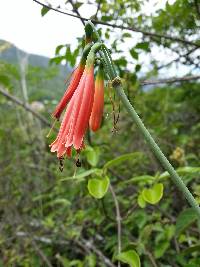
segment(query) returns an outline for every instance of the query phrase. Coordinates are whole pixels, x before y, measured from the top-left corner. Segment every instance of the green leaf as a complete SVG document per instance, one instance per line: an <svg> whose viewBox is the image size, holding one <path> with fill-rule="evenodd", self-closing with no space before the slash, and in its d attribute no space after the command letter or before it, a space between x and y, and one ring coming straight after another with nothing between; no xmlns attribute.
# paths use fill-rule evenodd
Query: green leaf
<svg viewBox="0 0 200 267"><path fill-rule="evenodd" d="M135 47L137 49L141 49L147 51L149 50L149 43L147 42L140 42L142 43L138 43Z"/></svg>
<svg viewBox="0 0 200 267"><path fill-rule="evenodd" d="M190 254L190 256L192 252L196 251L200 251L200 244L198 244L193 246L192 246L186 249L181 252L182 255Z"/></svg>
<svg viewBox="0 0 200 267"><path fill-rule="evenodd" d="M50 10L50 8L44 6L43 8L42 6L41 12L42 17L43 16L47 14Z"/></svg>
<svg viewBox="0 0 200 267"><path fill-rule="evenodd" d="M170 244L169 241L161 241L163 242L159 242L158 245L155 246L155 253L154 251L155 257L156 259L162 257L168 248Z"/></svg>
<svg viewBox="0 0 200 267"><path fill-rule="evenodd" d="M145 201L151 204L155 204L159 202L163 195L163 185L162 183L159 183L155 184L152 188L146 189L148 188L143 189L142 194L143 197Z"/></svg>
<svg viewBox="0 0 200 267"><path fill-rule="evenodd" d="M106 175L106 177L102 179L90 179L88 182L88 190L90 194L94 197L98 199L103 198L107 191L110 183L109 179Z"/></svg>
<svg viewBox="0 0 200 267"><path fill-rule="evenodd" d="M177 219L176 224L176 233L177 237L179 235L187 228L197 219L197 215L195 211L191 208L189 208L180 213Z"/></svg>
<svg viewBox="0 0 200 267"><path fill-rule="evenodd" d="M200 167L192 167L188 166L186 167L181 167L177 169L176 170L178 174L190 174L200 172ZM169 178L170 176L171 175L167 172L163 172L161 175L160 173L159 180L162 179Z"/></svg>
<svg viewBox="0 0 200 267"><path fill-rule="evenodd" d="M101 171L101 169L98 169L94 168L96 169L91 169L87 171L81 172L82 173L75 175L77 176L73 176L61 179L60 181L76 180L82 179L94 173L102 172Z"/></svg>
<svg viewBox="0 0 200 267"><path fill-rule="evenodd" d="M128 250L130 251L123 252L119 254L116 258L121 261L121 262L126 263L131 267L139 267L141 266L140 261L139 255L138 255L136 251L132 250Z"/></svg>
<svg viewBox="0 0 200 267"><path fill-rule="evenodd" d="M56 199L51 202L52 206L54 204L64 205L62 206L67 206L71 205L70 201L66 199L62 198L58 198L60 199Z"/></svg>
<svg viewBox="0 0 200 267"><path fill-rule="evenodd" d="M177 169L177 172L181 174L185 174L192 173L200 172L200 167L192 167L186 166L188 167L181 167Z"/></svg>
<svg viewBox="0 0 200 267"><path fill-rule="evenodd" d="M76 9L77 9L83 5L83 3L79 2L78 2L74 3L75 10Z"/></svg>
<svg viewBox="0 0 200 267"><path fill-rule="evenodd" d="M137 197L137 201L138 205L142 208L145 208L146 206L146 202L143 197L142 194L139 194L138 199Z"/></svg>
<svg viewBox="0 0 200 267"><path fill-rule="evenodd" d="M60 45L56 47L55 54L58 55L60 51L64 46L65 45Z"/></svg>
<svg viewBox="0 0 200 267"><path fill-rule="evenodd" d="M141 67L141 65L137 64L135 67L135 71L137 72L140 71Z"/></svg>
<svg viewBox="0 0 200 267"><path fill-rule="evenodd" d="M114 159L109 161L105 164L103 168L104 170L109 168L110 167L114 167L112 166L118 165L123 162L127 160L131 160L130 159L134 160L134 162L141 160L141 159L143 155L143 154L139 152L134 152L136 153L131 153L125 154Z"/></svg>
<svg viewBox="0 0 200 267"><path fill-rule="evenodd" d="M96 166L99 160L99 155L100 153L99 148L93 148L88 146L85 150L84 152L86 155L87 160L90 165L94 167Z"/></svg>
<svg viewBox="0 0 200 267"><path fill-rule="evenodd" d="M125 183L135 183L140 182L138 183L142 182L147 183L147 182L151 182L155 180L155 177L153 176L147 175L143 175L141 176L137 176L130 179L124 182Z"/></svg>
<svg viewBox="0 0 200 267"><path fill-rule="evenodd" d="M129 51L132 57L137 60L138 58L138 54L133 47L130 51Z"/></svg>
<svg viewBox="0 0 200 267"><path fill-rule="evenodd" d="M128 33L123 33L122 38L131 38L133 36L131 34L127 32Z"/></svg>

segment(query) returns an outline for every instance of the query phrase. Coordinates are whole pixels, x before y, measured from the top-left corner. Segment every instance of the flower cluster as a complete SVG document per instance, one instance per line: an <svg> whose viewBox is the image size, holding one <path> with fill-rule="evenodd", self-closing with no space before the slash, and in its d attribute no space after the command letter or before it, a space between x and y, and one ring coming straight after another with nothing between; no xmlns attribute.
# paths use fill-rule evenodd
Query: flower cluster
<svg viewBox="0 0 200 267"><path fill-rule="evenodd" d="M62 120L59 132L55 141L50 145L51 149L51 152L57 152L57 157L60 158L66 155L69 157L71 156L72 147L74 147L77 152L80 152L84 146L84 136L89 124L92 131L97 131L100 127L103 113L104 99L104 82L103 67L100 63L99 68L96 76L96 80L94 80L94 72L95 50L91 48L91 44L88 44L85 49L80 63L72 75L70 83L60 102L53 113L54 117L59 120L61 115L66 107L66 110Z"/></svg>

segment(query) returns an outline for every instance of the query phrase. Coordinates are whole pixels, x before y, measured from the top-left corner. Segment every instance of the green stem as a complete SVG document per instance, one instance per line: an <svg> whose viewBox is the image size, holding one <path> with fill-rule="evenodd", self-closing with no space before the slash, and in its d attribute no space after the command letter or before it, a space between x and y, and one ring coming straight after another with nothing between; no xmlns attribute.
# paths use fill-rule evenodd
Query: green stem
<svg viewBox="0 0 200 267"><path fill-rule="evenodd" d="M188 201L191 206L196 212L199 218L200 218L200 208L198 204L184 183L168 160L163 153L152 137L148 130L146 128L135 110L129 101L122 87L120 78L117 77L115 68L114 67L111 56L108 49L103 46L102 47L102 56L105 62L107 67L109 70L109 75L111 80L113 81L112 84L116 91L119 97L127 111L130 115L137 126L139 130L144 137L147 143L164 168L170 175L172 179L175 184L183 194ZM101 41L97 31L96 30L94 26L91 22L88 22L92 27L97 37L99 42L101 43Z"/></svg>
<svg viewBox="0 0 200 267"><path fill-rule="evenodd" d="M127 97L122 88L121 84L117 84L113 83L117 93L119 96L126 109L136 124L140 132L141 132L154 154L158 159L164 168L170 175L173 181L188 201L191 206L196 212L197 213L199 218L200 218L200 208L198 204L182 180L168 160L163 153L152 137L151 135L144 125L137 113L129 101Z"/></svg>

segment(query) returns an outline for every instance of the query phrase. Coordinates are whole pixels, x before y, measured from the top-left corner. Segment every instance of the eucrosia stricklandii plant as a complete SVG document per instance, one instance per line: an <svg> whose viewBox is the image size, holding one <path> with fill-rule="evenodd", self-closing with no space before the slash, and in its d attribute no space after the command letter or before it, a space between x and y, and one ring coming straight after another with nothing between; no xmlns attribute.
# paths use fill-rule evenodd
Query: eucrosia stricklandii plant
<svg viewBox="0 0 200 267"><path fill-rule="evenodd" d="M68 103L73 95L80 81L82 75L84 71L85 66L88 53L92 45L91 44L87 44L85 48L80 62L78 66L74 71L72 75L70 83L62 98L56 107L52 115L57 119L59 120L62 113Z"/></svg>
<svg viewBox="0 0 200 267"><path fill-rule="evenodd" d="M75 72L71 81L71 85L70 90L67 90L53 114L58 119L68 103L57 138L51 145L51 152L57 152L58 159L65 155L71 156L72 145L79 153L84 146L84 136L90 120L90 126L93 131L98 130L101 122L103 103L103 83L98 80L100 76L98 73L94 89L94 73L95 53L100 49L101 49L100 53L104 68L106 68L106 73L108 77L112 82L112 87L114 88L122 103L133 120L154 154L159 160L162 165L171 176L176 185L184 195L200 219L200 207L184 183L160 149L142 122L134 108L129 101L123 90L121 80L117 75L109 50L102 43L98 34L94 26L91 22L88 22L85 27L86 35L86 46L90 45L86 63L84 71L81 64ZM88 42L93 41L91 40L100 42L92 45ZM95 32L96 38L92 39Z"/></svg>
<svg viewBox="0 0 200 267"><path fill-rule="evenodd" d="M89 124L90 116L91 118L91 129L95 131L100 128L101 119L103 111L103 85L102 81L103 73L102 65L98 72L95 87L94 80L94 70L95 54L93 50L91 49L88 55L86 64L84 70L81 76L80 63L79 69L75 72L68 89L65 93L53 114L58 120L63 110L69 102L64 115L57 138L50 146L51 148L51 152L57 152L57 157L60 158L66 155L69 157L71 157L72 145L78 153L84 146L84 136Z"/></svg>

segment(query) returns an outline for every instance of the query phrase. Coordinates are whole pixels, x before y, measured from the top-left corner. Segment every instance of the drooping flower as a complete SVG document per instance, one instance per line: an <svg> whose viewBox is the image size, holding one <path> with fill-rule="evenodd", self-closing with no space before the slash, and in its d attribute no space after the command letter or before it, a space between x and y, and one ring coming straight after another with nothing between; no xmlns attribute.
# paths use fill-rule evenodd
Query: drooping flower
<svg viewBox="0 0 200 267"><path fill-rule="evenodd" d="M90 129L95 132L96 131L100 128L103 114L104 104L104 78L103 67L104 66L100 65L97 74L95 82L95 90L93 106L92 111L90 118L89 125L90 125Z"/></svg>
<svg viewBox="0 0 200 267"><path fill-rule="evenodd" d="M58 121L63 111L66 107L68 103L73 95L76 89L77 88L84 71L85 67L85 65L88 53L92 45L93 44L87 44L85 48L84 49L82 57L80 62L78 66L74 71L71 78L70 83L63 96L52 114Z"/></svg>
<svg viewBox="0 0 200 267"><path fill-rule="evenodd" d="M93 104L94 96L94 69L93 60L88 64L87 64L84 71L77 88L75 90L68 105L62 121L60 129L57 137L55 141L50 145L51 149L51 152L57 152L57 157L59 158L65 155L65 154L70 157L71 153L72 145L79 152L84 146L84 136L88 126Z"/></svg>
<svg viewBox="0 0 200 267"><path fill-rule="evenodd" d="M67 104L71 98L75 91L80 81L80 79L83 73L84 69L84 65L79 64L79 65L74 71L72 75L70 83L68 87L60 101L56 107L53 113L52 112L53 117L54 117L59 120L61 115Z"/></svg>

